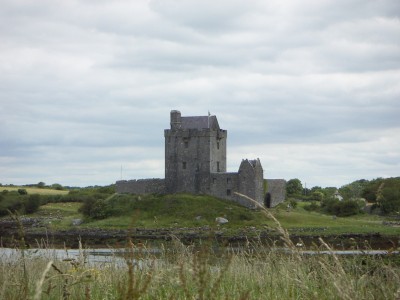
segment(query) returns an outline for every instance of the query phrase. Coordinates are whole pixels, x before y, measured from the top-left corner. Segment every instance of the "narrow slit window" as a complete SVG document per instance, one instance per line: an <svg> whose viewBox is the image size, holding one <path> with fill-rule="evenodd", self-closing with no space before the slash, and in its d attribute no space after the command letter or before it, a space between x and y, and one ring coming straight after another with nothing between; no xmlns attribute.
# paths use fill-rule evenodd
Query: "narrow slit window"
<svg viewBox="0 0 400 300"><path fill-rule="evenodd" d="M227 196L230 196L231 194L231 190L229 189L227 189Z"/></svg>

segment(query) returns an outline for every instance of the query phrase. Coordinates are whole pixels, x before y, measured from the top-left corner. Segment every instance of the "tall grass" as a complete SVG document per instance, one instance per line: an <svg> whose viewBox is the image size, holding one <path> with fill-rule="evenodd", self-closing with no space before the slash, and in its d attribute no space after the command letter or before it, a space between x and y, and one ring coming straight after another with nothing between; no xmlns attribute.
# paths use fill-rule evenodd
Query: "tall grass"
<svg viewBox="0 0 400 300"><path fill-rule="evenodd" d="M221 251L215 248L212 240L201 244L185 245L174 237L172 246L168 248L161 246L161 254L156 256L142 244L129 239L125 248L121 249L120 256L116 256L108 263L92 263L87 260L84 248L76 259L61 260L54 257L31 257L24 255L24 248L15 259L0 258L0 299L165 299L398 299L400 295L400 263L397 256L379 257L356 256L350 257L340 257L333 254L304 256L291 241L289 234L280 225L279 221L262 208L264 213L276 223L286 246L285 251L276 247L266 248L260 243L248 243L240 249L226 247ZM323 247L331 251L330 247L321 240Z"/></svg>
<svg viewBox="0 0 400 300"><path fill-rule="evenodd" d="M143 251L141 259L134 250L127 253L125 265L117 257L109 263L93 264L78 260L64 261L45 257L32 259L20 256L17 260L6 261L2 259L0 265L0 299L220 299L396 299L399 295L400 270L398 266L381 258L363 257L344 258L332 256L301 256L257 248L257 245L249 245L248 249L237 253L230 253L217 257L210 248L181 247L172 254L167 251L158 259ZM25 259L25 273L21 261ZM25 290L25 280L27 280L27 290Z"/></svg>

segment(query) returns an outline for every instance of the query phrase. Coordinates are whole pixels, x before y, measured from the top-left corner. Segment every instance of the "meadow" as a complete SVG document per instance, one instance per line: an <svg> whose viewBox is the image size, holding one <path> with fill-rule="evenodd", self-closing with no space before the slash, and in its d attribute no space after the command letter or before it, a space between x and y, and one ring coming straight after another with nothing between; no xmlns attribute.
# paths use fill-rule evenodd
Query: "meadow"
<svg viewBox="0 0 400 300"><path fill-rule="evenodd" d="M277 219L265 212L265 216L275 223L285 245L285 251L276 247L267 248L256 242L250 242L240 249L227 247L222 251L216 249L212 243L207 241L185 245L176 238L166 247L161 246L156 254L146 249L151 245L137 243L134 236L127 240L125 247L109 261L100 263L88 261L86 253L89 250L81 247L79 256L62 259L53 256L50 248L47 255L39 257L27 253L22 242L17 256L9 257L0 257L0 299L64 299L247 299L400 299L400 258L395 252L386 256L338 256L332 251L330 255L304 255L293 243L288 232L282 227ZM321 250L331 251L330 247L321 239Z"/></svg>
<svg viewBox="0 0 400 300"><path fill-rule="evenodd" d="M23 186L0 186L0 191L5 190L9 191L10 192L14 191L16 192L21 189L25 189L28 194L50 195L66 195L70 192L67 190L60 190L48 188L29 187Z"/></svg>
<svg viewBox="0 0 400 300"><path fill-rule="evenodd" d="M251 228L254 233L264 230L276 231L276 224L270 219L265 217L262 212L247 209L233 203L207 196L197 196L182 194L181 195L151 196L142 197L138 201L137 196L121 195L109 199L109 206L115 210L111 215L101 219L85 218L79 210L83 203L71 202L49 203L41 206L37 212L30 216L37 217L54 217L51 221L51 228L55 230L66 230L72 228L72 219L81 219L85 222L79 228L128 229L132 227L149 228L179 228L183 227L194 228L208 226L215 230L222 230L227 234L235 234ZM390 236L398 236L400 232L398 227L384 225L384 221L389 219L381 216L364 214L348 217L334 217L322 213L306 211L301 204L287 211L285 204L269 210L272 215L279 219L282 226L292 234L300 235L319 234L329 235L348 234L364 234L377 233ZM220 216L228 218L229 222L221 226L217 226L215 218Z"/></svg>

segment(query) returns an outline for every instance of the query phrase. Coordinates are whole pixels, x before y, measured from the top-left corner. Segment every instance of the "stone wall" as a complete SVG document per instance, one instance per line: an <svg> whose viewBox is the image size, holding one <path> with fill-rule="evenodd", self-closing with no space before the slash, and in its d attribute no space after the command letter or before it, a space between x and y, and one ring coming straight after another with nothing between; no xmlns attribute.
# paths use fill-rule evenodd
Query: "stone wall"
<svg viewBox="0 0 400 300"><path fill-rule="evenodd" d="M166 194L165 180L163 179L153 178L155 179L150 179L128 180L130 181L122 180L116 182L116 192L119 193L142 194Z"/></svg>
<svg viewBox="0 0 400 300"><path fill-rule="evenodd" d="M209 190L209 194L216 197L229 200L237 203L241 205L252 209L256 207L256 204L244 197L237 195L236 192L242 194L246 194L247 191L242 191L239 173L234 173L230 172L228 173L211 173L210 176ZM252 187L254 191L256 184L254 180ZM247 181L252 180L251 177L248 177Z"/></svg>
<svg viewBox="0 0 400 300"><path fill-rule="evenodd" d="M270 206L271 207L273 207L284 201L285 201L286 195L286 180L282 179L267 179L267 195L269 192L271 201Z"/></svg>

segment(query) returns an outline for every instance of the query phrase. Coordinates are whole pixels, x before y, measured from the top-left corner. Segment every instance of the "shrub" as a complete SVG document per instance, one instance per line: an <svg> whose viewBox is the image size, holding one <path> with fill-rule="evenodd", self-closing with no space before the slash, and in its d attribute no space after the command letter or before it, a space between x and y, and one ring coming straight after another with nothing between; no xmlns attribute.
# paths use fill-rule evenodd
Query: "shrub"
<svg viewBox="0 0 400 300"><path fill-rule="evenodd" d="M380 202L382 211L385 214L393 213L397 213L400 212L400 187L396 186L397 187L389 187L383 190L382 194L382 198Z"/></svg>
<svg viewBox="0 0 400 300"><path fill-rule="evenodd" d="M35 212L39 209L40 205L41 198L39 194L35 194L31 195L26 199L24 204L25 208L25 213L30 214Z"/></svg>
<svg viewBox="0 0 400 300"><path fill-rule="evenodd" d="M304 206L303 208L308 211L316 211L321 207L314 201L309 204Z"/></svg>
<svg viewBox="0 0 400 300"><path fill-rule="evenodd" d="M103 199L97 199L93 197L89 197L87 198L86 198L79 210L85 217L96 219L102 219L106 218L111 215L111 209L108 203Z"/></svg>
<svg viewBox="0 0 400 300"><path fill-rule="evenodd" d="M45 183L43 182L39 182L37 185L38 188L45 188Z"/></svg>
<svg viewBox="0 0 400 300"><path fill-rule="evenodd" d="M53 184L52 184L51 188L57 190L63 190L64 189L62 185L57 183Z"/></svg>
<svg viewBox="0 0 400 300"><path fill-rule="evenodd" d="M13 212L20 211L23 209L24 205L23 200L23 196L20 195L16 192L11 192L7 195L9 196L4 197L0 204L0 216L4 216L9 214L9 211Z"/></svg>
<svg viewBox="0 0 400 300"><path fill-rule="evenodd" d="M26 190L27 189L18 189L18 193L21 195L27 195L28 194Z"/></svg>
<svg viewBox="0 0 400 300"><path fill-rule="evenodd" d="M356 215L356 214L360 213L360 208L357 202L352 200L346 200L344 201L339 203L338 207L338 211L336 215L339 216L345 217L346 216Z"/></svg>
<svg viewBox="0 0 400 300"><path fill-rule="evenodd" d="M291 199L289 200L289 204L292 208L296 208L298 203L297 202L295 199Z"/></svg>
<svg viewBox="0 0 400 300"><path fill-rule="evenodd" d="M331 198L325 200L321 202L321 207L323 211L329 214L330 214L343 217L348 216L355 215L360 213L362 208L359 202L358 201L350 200L340 201L337 199Z"/></svg>
<svg viewBox="0 0 400 300"><path fill-rule="evenodd" d="M310 196L311 200L316 201L322 201L324 198L324 194L322 192L318 191L314 191L313 193L312 191L311 198Z"/></svg>

